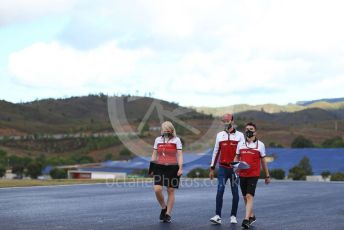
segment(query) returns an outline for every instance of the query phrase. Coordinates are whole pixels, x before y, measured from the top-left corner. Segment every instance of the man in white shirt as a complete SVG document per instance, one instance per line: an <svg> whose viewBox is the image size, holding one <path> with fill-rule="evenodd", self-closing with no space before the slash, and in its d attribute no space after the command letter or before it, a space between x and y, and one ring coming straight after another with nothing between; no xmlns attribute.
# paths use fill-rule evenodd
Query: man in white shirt
<svg viewBox="0 0 344 230"><path fill-rule="evenodd" d="M210 219L211 222L215 224L221 224L222 220L221 218L221 214L223 202L223 197L226 183L229 178L231 183L232 199L232 205L230 222L236 225L237 221L236 217L238 206L239 199L238 188L236 181L236 177L235 173L231 164L233 162L238 144L244 141L244 135L233 127L234 123L234 118L232 114L228 113L223 116L222 120L225 125L225 129L217 134L215 145L214 147L212 159L210 167L210 172L209 177L213 180L215 167L219 160L218 179L218 185L216 199L216 207L215 216Z"/></svg>
<svg viewBox="0 0 344 230"><path fill-rule="evenodd" d="M267 163L265 159L266 154L265 150L265 146L263 142L259 141L256 136L256 126L253 122L248 122L245 127L245 142L241 143L237 146L235 161L242 161L248 164L250 167L246 169L242 169L239 171L240 179L240 185L242 193L245 203L246 212L245 217L242 223L242 227L245 229L249 229L252 224L257 220L253 212L253 201L255 193L256 187L260 174L261 165L265 174L265 183L268 184L270 183L270 178Z"/></svg>

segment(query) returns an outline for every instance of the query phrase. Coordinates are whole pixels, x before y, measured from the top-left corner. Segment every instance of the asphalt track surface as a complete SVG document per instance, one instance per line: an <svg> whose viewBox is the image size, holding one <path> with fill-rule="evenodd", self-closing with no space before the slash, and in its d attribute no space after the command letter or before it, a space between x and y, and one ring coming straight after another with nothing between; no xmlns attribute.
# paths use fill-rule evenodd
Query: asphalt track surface
<svg viewBox="0 0 344 230"><path fill-rule="evenodd" d="M84 229L210 229L214 230L223 229L239 229L244 214L243 201L241 197L239 204L238 217L239 224L229 224L231 201L230 187L226 187L222 217L223 225L212 225L208 219L214 215L216 190L216 184L209 181L198 180L192 184L188 180L176 193L176 203L172 216L173 222L169 224L159 222L158 217L160 210L156 200L150 183L141 183L137 184L129 183L108 186L104 184L20 188L0 189L0 229ZM344 229L344 183L296 182L280 182L276 181L267 186L261 180L258 184L255 200L255 212L258 220L251 229Z"/></svg>

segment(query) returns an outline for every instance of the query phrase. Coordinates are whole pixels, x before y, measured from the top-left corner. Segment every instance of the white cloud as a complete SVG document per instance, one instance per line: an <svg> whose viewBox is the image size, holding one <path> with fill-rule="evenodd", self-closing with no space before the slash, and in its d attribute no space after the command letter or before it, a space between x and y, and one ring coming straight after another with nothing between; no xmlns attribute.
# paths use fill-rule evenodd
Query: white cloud
<svg viewBox="0 0 344 230"><path fill-rule="evenodd" d="M77 1L78 0L17 0L2 0L0 6L0 25L9 25L13 23L20 22L26 22L32 20L37 19L44 16L50 16L62 14L71 13L71 12Z"/></svg>
<svg viewBox="0 0 344 230"><path fill-rule="evenodd" d="M343 1L303 0L278 1L274 0L245 0L235 1L219 0L207 1L191 0L187 1L177 0L170 1L152 0L120 1L76 1L72 2L66 1L44 3L38 0L33 3L38 8L30 7L19 15L15 10L15 5L8 6L4 17L8 21L36 17L45 14L60 12L70 16L70 23L52 43L36 43L11 55L9 63L10 72L17 82L30 86L41 87L69 88L81 92L87 87L96 91L111 91L111 85L124 92L155 92L155 96L178 101L185 105L201 104L222 105L255 101L254 103L278 102L285 103L300 100L327 97L327 91L337 95L340 81L338 76L342 76L344 71L338 60L344 60L344 31L340 29L344 20ZM326 86L326 91L320 90L322 85ZM325 79L336 79L329 82ZM79 49L86 46L87 50ZM19 7L24 9L25 4Z"/></svg>
<svg viewBox="0 0 344 230"><path fill-rule="evenodd" d="M328 98L329 97L343 97L343 91L342 87L344 84L344 73L340 74L342 75L330 76L329 76L317 82L312 83L310 80L310 82L307 86L306 91L313 92L315 95L320 92L326 92Z"/></svg>
<svg viewBox="0 0 344 230"><path fill-rule="evenodd" d="M141 59L152 55L153 54L149 49L131 50L123 50L117 47L116 42L110 42L92 50L86 51L77 50L70 47L63 46L55 41L51 43L37 43L11 55L9 61L9 70L18 82L29 86L68 89L76 89L84 87L88 85L99 86L105 86L110 82L125 82L125 79L135 73L135 67L137 62Z"/></svg>

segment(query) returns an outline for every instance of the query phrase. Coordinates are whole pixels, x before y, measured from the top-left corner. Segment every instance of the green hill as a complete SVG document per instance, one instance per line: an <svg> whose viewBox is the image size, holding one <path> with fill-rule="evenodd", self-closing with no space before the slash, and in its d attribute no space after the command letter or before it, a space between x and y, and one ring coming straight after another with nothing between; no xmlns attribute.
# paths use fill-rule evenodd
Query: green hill
<svg viewBox="0 0 344 230"><path fill-rule="evenodd" d="M101 94L81 97L74 97L63 99L47 99L15 104L0 100L0 149L4 149L11 155L35 157L42 154L50 157L73 156L77 154L90 156L94 159L101 160L113 153L114 159L125 159L128 155L123 156L119 153L125 151L125 147L117 137L99 136L94 137L90 134L101 135L114 133L108 114L108 97ZM202 151L212 146L215 133L222 129L222 125L217 117L226 112L235 112L235 121L238 129L242 131L245 123L249 121L255 121L259 128L259 136L267 145L273 143L289 147L294 138L301 135L312 140L318 146L328 138L333 138L337 136L344 136L344 102L339 102L316 101L305 106L294 104L283 105L267 104L253 106L244 104L215 108L206 107L191 109L182 107L175 103L144 97L121 96L115 98L123 102L123 110L128 121L128 125L134 132L151 106L154 99L167 113L177 115L181 121L199 130L198 134L193 133L182 125L175 123L178 134L185 140L185 151ZM159 132L157 128L160 124L158 113L154 109L145 127L145 133L140 136L146 143L152 143ZM202 138L207 134L206 139Z"/></svg>
<svg viewBox="0 0 344 230"><path fill-rule="evenodd" d="M81 97L74 97L63 99L49 99L39 100L27 103L19 104L15 104L4 101L0 101L0 129L8 128L23 133L31 134L36 133L67 133L92 132L111 131L112 129L109 118L108 111L107 96L102 94L98 95L92 95ZM124 109L128 120L133 122L141 120L154 99L145 97L136 98L127 96L117 98L124 101ZM175 103L158 100L164 109L172 111L178 109L188 109L179 106ZM205 115L192 110L180 117L185 119L199 116L204 117ZM158 119L157 113L153 113L151 119Z"/></svg>
<svg viewBox="0 0 344 230"><path fill-rule="evenodd" d="M0 148L4 149L10 154L34 157L43 154L49 156L59 157L61 156L79 154L91 156L96 160L104 159L106 155L113 154L116 159L123 159L120 152L125 150L125 146L121 143L117 137L112 137L115 133L110 121L108 111L108 97L102 94L79 97L74 97L63 99L49 99L39 100L27 103L15 104L4 101L0 101ZM138 132L138 126L149 109L153 101L169 114L173 114L177 116L180 121L195 126L201 122L202 126L198 129L202 132L207 130L208 124L212 122L212 116L203 114L188 108L182 107L175 103L160 100L146 97L121 96L122 97L113 97L117 100L123 102L123 110L129 123L124 125L124 128L132 127L129 132ZM156 128L160 126L160 121L157 110L153 110L143 130L146 133L140 134L140 138L144 139L147 143L153 143L154 139L161 132ZM184 136L186 140L190 141L196 138L186 129L182 125L175 124L178 133ZM168 119L168 117L164 117L161 119Z"/></svg>
<svg viewBox="0 0 344 230"><path fill-rule="evenodd" d="M311 103L304 106L303 105L293 104L282 105L274 104L266 104L256 105L240 104L222 107L193 107L196 111L216 116L220 116L227 112L236 113L253 110L257 111L261 111L269 113L293 112L301 111L306 109L315 108L327 110L335 110L344 109L344 101L337 102L318 101Z"/></svg>

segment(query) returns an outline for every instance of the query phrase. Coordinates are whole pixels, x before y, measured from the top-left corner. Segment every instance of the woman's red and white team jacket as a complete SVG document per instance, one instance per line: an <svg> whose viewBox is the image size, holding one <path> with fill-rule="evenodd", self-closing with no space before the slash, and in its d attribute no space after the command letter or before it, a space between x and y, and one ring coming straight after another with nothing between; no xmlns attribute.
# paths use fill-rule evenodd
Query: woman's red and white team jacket
<svg viewBox="0 0 344 230"><path fill-rule="evenodd" d="M245 169L239 170L239 175L242 177L260 177L261 159L262 158L266 156L265 147L264 143L258 140L254 141L256 142L247 143L249 142L244 142L237 146L236 154L240 156L239 157L240 161L244 161L251 166L250 167L249 169Z"/></svg>
<svg viewBox="0 0 344 230"><path fill-rule="evenodd" d="M245 140L243 133L240 132L236 130L235 130L230 133L226 132L227 131L222 131L217 134L216 140L213 152L212 159L210 167L214 169L216 165L218 160L219 160L219 165L227 168L231 168L230 163L233 162L236 152L237 146L239 143L243 143Z"/></svg>
<svg viewBox="0 0 344 230"><path fill-rule="evenodd" d="M158 151L157 152L157 163L160 164L177 164L177 150L182 150L182 145L181 141L179 137L174 137L171 139L167 141L161 136L160 136L155 139L155 140L153 148Z"/></svg>

